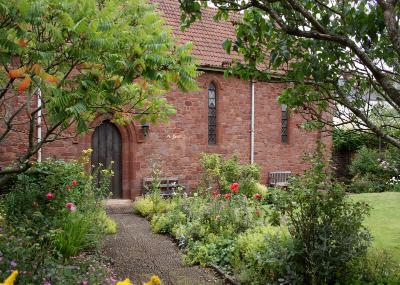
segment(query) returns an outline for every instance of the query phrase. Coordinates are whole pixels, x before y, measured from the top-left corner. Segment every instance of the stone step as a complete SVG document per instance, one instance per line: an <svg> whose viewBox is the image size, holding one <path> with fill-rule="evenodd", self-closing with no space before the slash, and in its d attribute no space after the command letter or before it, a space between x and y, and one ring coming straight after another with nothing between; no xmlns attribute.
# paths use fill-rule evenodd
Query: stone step
<svg viewBox="0 0 400 285"><path fill-rule="evenodd" d="M133 210L132 201L128 199L107 199L105 203L107 213L110 214L126 214L133 213Z"/></svg>

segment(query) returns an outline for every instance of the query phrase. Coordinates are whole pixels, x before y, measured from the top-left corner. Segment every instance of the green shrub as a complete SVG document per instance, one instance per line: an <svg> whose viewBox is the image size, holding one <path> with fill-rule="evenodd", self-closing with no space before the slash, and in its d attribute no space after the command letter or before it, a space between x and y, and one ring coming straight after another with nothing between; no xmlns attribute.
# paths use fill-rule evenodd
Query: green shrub
<svg viewBox="0 0 400 285"><path fill-rule="evenodd" d="M172 234L174 226L177 225L185 223L186 219L186 215L182 212L178 210L174 211L167 211L169 212L154 215L151 221L151 226L154 233L163 233Z"/></svg>
<svg viewBox="0 0 400 285"><path fill-rule="evenodd" d="M287 270L290 266L290 259L293 248L292 240L287 229L282 227L260 226L249 230L239 236L236 243L232 264L233 268L241 283L246 284L276 284L279 279L281 283L292 284L294 277Z"/></svg>
<svg viewBox="0 0 400 285"><path fill-rule="evenodd" d="M373 149L370 149L366 147L362 147L362 148L358 150L354 158L350 167L350 172L352 175L379 174L384 170L381 165L380 156L377 150Z"/></svg>
<svg viewBox="0 0 400 285"><path fill-rule="evenodd" d="M234 156L228 159L224 159L220 154L202 154L201 161L200 161L204 171L202 184L205 189L216 187L217 190L222 193L229 193L230 191L229 186L233 183L238 182L240 185L240 193L251 196L257 192L256 184L260 178L260 168L255 164L241 164L236 156Z"/></svg>
<svg viewBox="0 0 400 285"><path fill-rule="evenodd" d="M352 180L351 184L347 186L347 191L351 193L364 193L383 192L387 190L389 190L386 181L379 178L374 175L368 174L360 176L355 176Z"/></svg>
<svg viewBox="0 0 400 285"><path fill-rule="evenodd" d="M400 264L394 260L387 252L380 250L373 249L369 252L366 255L362 260L359 260L355 266L354 272L354 276L352 282L362 284L385 284L392 285L399 284L400 276Z"/></svg>
<svg viewBox="0 0 400 285"><path fill-rule="evenodd" d="M191 265L195 264L199 264L203 266L212 265L217 266L226 272L231 272L231 260L234 250L235 238L228 235L220 235L208 234L203 240L191 241L185 249L184 262Z"/></svg>
<svg viewBox="0 0 400 285"><path fill-rule="evenodd" d="M109 217L107 215L105 212L101 212L98 217L100 224L103 225L103 232L106 234L116 234L117 232L117 226L116 222Z"/></svg>
<svg viewBox="0 0 400 285"><path fill-rule="evenodd" d="M134 201L133 206L134 211L144 217L146 217L153 213L154 209L154 204L150 196L146 195L147 196L142 196L138 198Z"/></svg>
<svg viewBox="0 0 400 285"><path fill-rule="evenodd" d="M84 156L78 161L65 162L50 159L34 165L30 170L17 176L8 186L8 192L1 200L0 212L4 219L0 236L0 252L5 263L0 262L0 274L9 272L11 263L18 263L18 271L35 272L35 274L28 274L18 277L22 284L41 284L46 280L49 269L42 267L47 263L51 263L53 267L59 269L59 279L53 276L52 280L67 280L57 284L74 284L78 279L71 276L78 271L81 277L83 272L73 269L68 270L68 266L73 263L69 257L81 254L83 250L99 246L101 238L109 224L102 200L106 197L111 172L107 170L102 171L102 180L99 185L85 170L85 165L89 160L90 152L86 151ZM98 280L94 277L89 280Z"/></svg>
<svg viewBox="0 0 400 285"><path fill-rule="evenodd" d="M162 198L159 194L155 193L150 193L152 194L145 195L138 198L134 201L133 206L134 211L140 215L144 217L150 217L157 213L162 213L168 211L174 205L171 205L171 201Z"/></svg>
<svg viewBox="0 0 400 285"><path fill-rule="evenodd" d="M56 248L64 257L68 257L75 256L81 251L90 247L95 243L97 239L91 231L91 226L92 224L90 220L80 214L76 213L70 213L64 221L63 223L64 225L63 229L58 232L55 237L53 242Z"/></svg>
<svg viewBox="0 0 400 285"><path fill-rule="evenodd" d="M395 182L398 171L396 167L398 163L398 159L389 154L392 153L387 149L383 154L383 160L377 150L365 147L361 147L357 152L350 166L350 173L354 176L351 183L348 187L347 191L354 193L361 193L376 192L391 191L395 188L397 183L390 183Z"/></svg>
<svg viewBox="0 0 400 285"><path fill-rule="evenodd" d="M340 184L332 183L326 173L321 154L319 152L311 161L313 168L309 170L301 177L293 179L289 187L287 202L280 208L281 214L287 217L288 226L294 245L292 269L297 275L302 276L304 284L335 284L347 276L351 268L350 264L364 256L370 244L370 235L368 231L363 225L363 220L369 212L368 206L362 203L355 203L348 199Z"/></svg>

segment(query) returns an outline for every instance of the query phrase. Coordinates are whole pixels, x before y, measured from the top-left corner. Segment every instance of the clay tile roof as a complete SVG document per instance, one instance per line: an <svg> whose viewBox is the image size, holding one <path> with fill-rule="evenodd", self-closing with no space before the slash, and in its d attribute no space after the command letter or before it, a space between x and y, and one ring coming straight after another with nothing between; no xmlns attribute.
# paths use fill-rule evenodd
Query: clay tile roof
<svg viewBox="0 0 400 285"><path fill-rule="evenodd" d="M212 8L203 9L202 14L202 19L195 22L189 28L182 32L180 29L180 12L178 0L151 0L158 5L158 10L163 14L167 22L167 25L171 27L175 36L178 37L178 43L182 43L190 41L193 43L193 50L192 54L198 59L201 66L206 67L217 67L221 68L232 61L237 56L233 55L228 55L222 46L225 39L235 39L234 27L230 21L224 21L216 22L212 19L216 12L216 9Z"/></svg>

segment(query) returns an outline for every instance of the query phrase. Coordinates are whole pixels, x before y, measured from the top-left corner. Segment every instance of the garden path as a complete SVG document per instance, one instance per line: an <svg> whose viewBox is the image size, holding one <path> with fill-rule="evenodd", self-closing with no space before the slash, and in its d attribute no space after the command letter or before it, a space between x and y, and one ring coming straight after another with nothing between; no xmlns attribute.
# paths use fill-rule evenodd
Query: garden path
<svg viewBox="0 0 400 285"><path fill-rule="evenodd" d="M112 206L108 205L107 209L110 216L118 225L118 229L117 234L107 236L104 241L102 252L112 260L112 268L119 278L124 278L129 277L136 284L141 284L149 280L152 274L158 275L162 280L164 285L207 285L224 284L222 280L215 275L213 271L196 266L183 266L181 259L181 255L175 243L169 237L152 233L149 222L143 218L133 214L131 203L127 207L124 203L114 202Z"/></svg>

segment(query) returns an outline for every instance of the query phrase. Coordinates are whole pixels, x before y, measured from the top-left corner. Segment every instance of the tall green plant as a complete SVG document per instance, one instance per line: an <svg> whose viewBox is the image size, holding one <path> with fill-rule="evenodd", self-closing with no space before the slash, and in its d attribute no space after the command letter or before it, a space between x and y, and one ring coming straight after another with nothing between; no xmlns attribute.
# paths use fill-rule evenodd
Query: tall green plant
<svg viewBox="0 0 400 285"><path fill-rule="evenodd" d="M260 178L260 168L255 164L244 164L240 162L237 156L232 156L231 158L225 159L219 154L210 154L204 153L201 158L200 162L204 170L202 183L205 188L216 187L217 190L221 192L230 192L229 188L231 184L236 182L240 184L240 193L249 195L255 194L257 186L256 185Z"/></svg>
<svg viewBox="0 0 400 285"><path fill-rule="evenodd" d="M311 160L313 167L302 176L294 178L291 182L285 203L280 205L281 214L287 217L288 228L294 243L294 251L292 261L292 265L297 276L302 276L303 284L335 284L346 279L351 272L351 263L364 256L370 244L370 235L368 231L363 225L364 218L369 212L369 207L363 203L354 203L347 198L342 186L332 182L326 171L321 152L317 152Z"/></svg>

